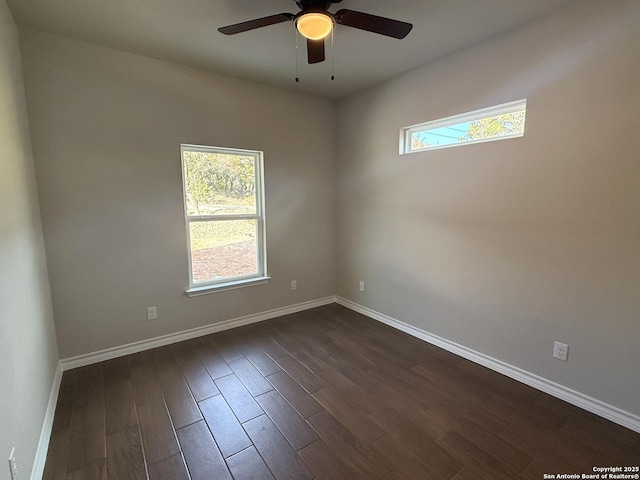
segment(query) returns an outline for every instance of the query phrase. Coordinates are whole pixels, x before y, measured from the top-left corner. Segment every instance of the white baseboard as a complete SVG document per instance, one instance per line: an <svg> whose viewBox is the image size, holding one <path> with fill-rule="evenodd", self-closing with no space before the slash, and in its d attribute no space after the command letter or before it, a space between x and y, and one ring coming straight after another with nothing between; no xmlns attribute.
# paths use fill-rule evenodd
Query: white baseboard
<svg viewBox="0 0 640 480"><path fill-rule="evenodd" d="M625 427L640 433L640 417L631 413L539 376L448 340L420 329L396 319L363 306L341 297L336 297L336 302L345 307L404 332L429 343L523 383Z"/></svg>
<svg viewBox="0 0 640 480"><path fill-rule="evenodd" d="M44 420L38 444L30 478L32 480L41 480L43 475L53 423L63 371L60 362L58 362L51 389Z"/></svg>
<svg viewBox="0 0 640 480"><path fill-rule="evenodd" d="M336 302L336 296L331 296L320 299L309 301L228 320L221 322L136 342L91 353L60 360L62 371L84 366L159 347L241 326L266 320L280 316L286 315Z"/></svg>

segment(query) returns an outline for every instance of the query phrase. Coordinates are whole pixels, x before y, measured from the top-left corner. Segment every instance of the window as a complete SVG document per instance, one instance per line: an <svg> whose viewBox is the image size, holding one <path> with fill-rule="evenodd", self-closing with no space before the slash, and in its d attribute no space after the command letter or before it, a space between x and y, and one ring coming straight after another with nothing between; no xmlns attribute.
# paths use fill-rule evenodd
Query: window
<svg viewBox="0 0 640 480"><path fill-rule="evenodd" d="M489 141L520 137L524 135L526 111L526 99L517 101L458 115L403 128L401 132L400 153L402 154L456 146L464 144L485 142Z"/></svg>
<svg viewBox="0 0 640 480"><path fill-rule="evenodd" d="M217 290L267 282L266 270L263 185L262 170L263 163L262 152L191 145L181 145L184 203L189 253L189 289L187 293L192 296Z"/></svg>

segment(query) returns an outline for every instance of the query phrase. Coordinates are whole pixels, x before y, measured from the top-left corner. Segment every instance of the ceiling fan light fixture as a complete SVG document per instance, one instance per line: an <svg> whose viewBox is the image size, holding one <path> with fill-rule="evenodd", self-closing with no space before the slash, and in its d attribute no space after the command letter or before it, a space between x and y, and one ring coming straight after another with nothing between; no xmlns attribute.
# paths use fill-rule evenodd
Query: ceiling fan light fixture
<svg viewBox="0 0 640 480"><path fill-rule="evenodd" d="M296 29L306 38L312 40L318 40L326 37L331 31L333 27L333 19L329 16L322 13L313 12L311 13L307 13L299 17L296 22Z"/></svg>

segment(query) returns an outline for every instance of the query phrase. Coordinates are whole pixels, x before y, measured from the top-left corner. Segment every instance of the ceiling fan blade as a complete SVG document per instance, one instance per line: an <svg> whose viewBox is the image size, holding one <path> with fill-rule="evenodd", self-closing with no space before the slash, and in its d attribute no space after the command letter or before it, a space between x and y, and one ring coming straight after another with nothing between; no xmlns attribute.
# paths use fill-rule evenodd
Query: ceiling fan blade
<svg viewBox="0 0 640 480"><path fill-rule="evenodd" d="M218 31L226 35L231 35L244 32L255 29L275 24L293 20L295 16L293 14L285 13L279 14L260 18L236 24L218 28Z"/></svg>
<svg viewBox="0 0 640 480"><path fill-rule="evenodd" d="M324 39L317 40L313 40L307 39L307 43L308 63L311 64L323 62L325 59L325 43Z"/></svg>
<svg viewBox="0 0 640 480"><path fill-rule="evenodd" d="M411 30L413 25L409 23L369 14L346 9L341 9L335 15L336 22L340 24L399 39L405 38Z"/></svg>

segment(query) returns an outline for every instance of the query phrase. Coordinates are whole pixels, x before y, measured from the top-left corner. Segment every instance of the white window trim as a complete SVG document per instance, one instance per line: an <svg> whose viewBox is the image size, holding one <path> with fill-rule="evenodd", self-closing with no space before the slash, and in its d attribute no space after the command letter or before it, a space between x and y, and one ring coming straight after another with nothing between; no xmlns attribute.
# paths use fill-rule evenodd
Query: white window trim
<svg viewBox="0 0 640 480"><path fill-rule="evenodd" d="M214 285L210 284L189 288L186 292L189 297L193 297L235 289L268 283L271 277L267 276L263 276L259 277L246 278L218 283Z"/></svg>
<svg viewBox="0 0 640 480"><path fill-rule="evenodd" d="M184 212L188 258L188 274L189 288L185 291L189 297L198 296L238 288L267 283L271 278L267 275L266 231L264 181L264 164L262 151L207 146L188 144L180 144L180 151L182 178ZM210 215L190 216L187 209L184 161L184 151L191 151L207 153L215 153L251 156L255 158L256 198L256 214L225 215ZM231 277L226 277L222 280L193 284L193 274L189 223L199 221L210 221L241 220L243 219L256 220L256 247L258 272L254 274Z"/></svg>
<svg viewBox="0 0 640 480"><path fill-rule="evenodd" d="M489 107L473 111L405 127L400 130L399 154L407 154L460 146L522 137L524 133L511 134L444 145L431 146L413 149L411 146L411 139L413 134L418 132L479 120L485 118L499 115L512 113L523 110L526 112L526 105L527 101L526 98L515 101Z"/></svg>

